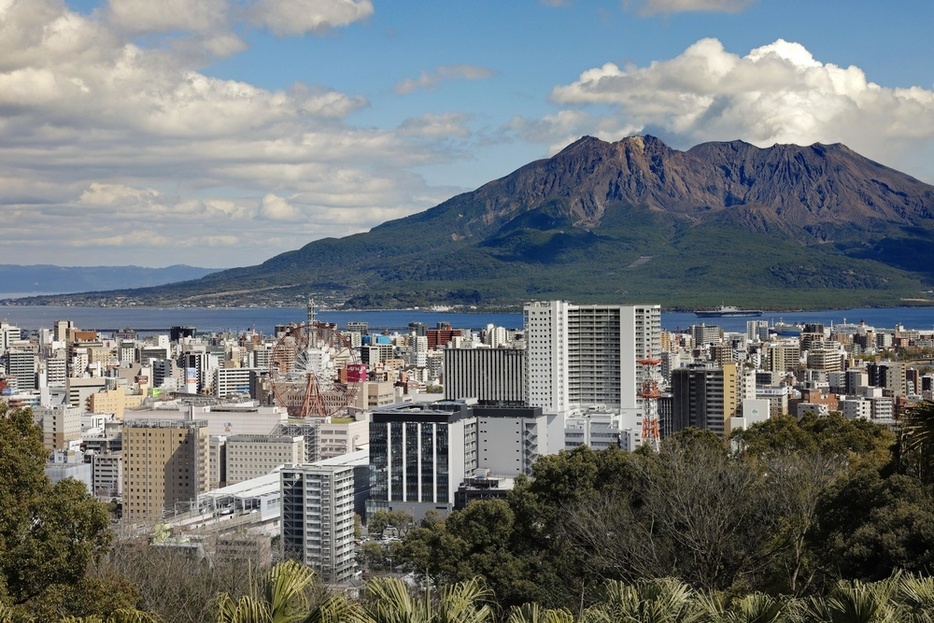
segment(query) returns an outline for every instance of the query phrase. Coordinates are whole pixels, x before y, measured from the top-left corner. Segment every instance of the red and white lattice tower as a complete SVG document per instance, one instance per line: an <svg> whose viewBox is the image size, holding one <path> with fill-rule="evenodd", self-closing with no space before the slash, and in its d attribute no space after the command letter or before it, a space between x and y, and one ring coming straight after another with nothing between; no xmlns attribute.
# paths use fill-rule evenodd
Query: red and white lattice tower
<svg viewBox="0 0 934 623"><path fill-rule="evenodd" d="M659 369L661 358L655 358L649 353L647 357L638 359L637 363L642 366L642 384L638 395L642 400L644 411L642 425L642 443L651 447L657 452L660 446L658 403L661 394L658 387Z"/></svg>

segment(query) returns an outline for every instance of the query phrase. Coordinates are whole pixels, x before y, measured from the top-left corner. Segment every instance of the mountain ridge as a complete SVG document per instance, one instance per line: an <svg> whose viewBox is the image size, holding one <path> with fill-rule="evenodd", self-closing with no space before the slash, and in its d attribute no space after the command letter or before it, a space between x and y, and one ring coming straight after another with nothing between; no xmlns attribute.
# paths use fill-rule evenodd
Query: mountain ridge
<svg viewBox="0 0 934 623"><path fill-rule="evenodd" d="M655 136L645 135L608 142L586 135L549 158L530 162L513 172L420 213L380 224L364 233L315 241L255 266L225 270L188 283L119 292L149 304L164 304L173 297L206 302L243 302L243 292L262 291L265 304L284 304L315 291L330 301L358 307L395 307L430 304L497 305L520 303L531 298L573 298L577 300L652 300L674 307L733 302L763 306L818 306L896 304L904 298L924 298L934 279L934 270L923 259L934 254L934 187L864 157L841 144L783 145L760 148L740 140L699 144L685 151L672 149Z"/></svg>

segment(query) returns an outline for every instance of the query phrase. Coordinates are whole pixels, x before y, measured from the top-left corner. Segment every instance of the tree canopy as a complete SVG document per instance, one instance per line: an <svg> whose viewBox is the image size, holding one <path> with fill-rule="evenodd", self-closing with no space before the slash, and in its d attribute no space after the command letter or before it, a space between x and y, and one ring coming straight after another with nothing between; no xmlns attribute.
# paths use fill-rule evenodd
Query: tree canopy
<svg viewBox="0 0 934 623"><path fill-rule="evenodd" d="M70 604L83 601L79 590L90 590L86 571L108 548L111 542L107 508L89 495L84 485L73 479L66 479L52 485L44 473L46 454L42 444L42 433L28 409L10 409L0 402L0 498L3 502L0 506L0 600L25 612L41 609L38 604L57 600L62 606L61 614L70 614Z"/></svg>

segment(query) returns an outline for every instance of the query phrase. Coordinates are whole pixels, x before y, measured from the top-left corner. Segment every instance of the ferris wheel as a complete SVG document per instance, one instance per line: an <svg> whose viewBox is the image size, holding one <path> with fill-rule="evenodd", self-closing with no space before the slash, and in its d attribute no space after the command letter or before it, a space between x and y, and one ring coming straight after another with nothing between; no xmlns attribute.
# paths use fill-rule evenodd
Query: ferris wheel
<svg viewBox="0 0 934 623"><path fill-rule="evenodd" d="M270 356L269 373L270 384L277 404L287 410L290 418L326 417L346 413L366 376L362 371L357 355L348 338L344 337L331 324L310 322L291 326L275 345Z"/></svg>

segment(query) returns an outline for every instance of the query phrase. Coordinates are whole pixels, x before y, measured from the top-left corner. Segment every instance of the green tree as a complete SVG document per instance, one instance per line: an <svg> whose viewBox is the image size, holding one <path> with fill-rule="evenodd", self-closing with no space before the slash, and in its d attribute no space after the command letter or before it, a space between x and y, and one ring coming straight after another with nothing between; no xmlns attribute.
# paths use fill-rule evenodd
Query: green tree
<svg viewBox="0 0 934 623"><path fill-rule="evenodd" d="M934 494L912 478L897 474L885 479L875 470L865 468L835 484L821 500L818 506L818 528L811 537L822 566L832 577L867 581L884 580L898 569L917 572L930 571L934 566Z"/></svg>
<svg viewBox="0 0 934 623"><path fill-rule="evenodd" d="M369 535L374 538L379 538L387 528L394 528L400 537L405 535L413 524L413 515L403 510L392 510L380 509L369 515L367 524Z"/></svg>
<svg viewBox="0 0 934 623"><path fill-rule="evenodd" d="M0 403L0 497L4 502L0 507L0 597L27 612L36 604L41 603L48 591L61 591L81 582L90 564L98 560L112 542L107 509L89 495L82 484L69 478L52 486L44 474L45 452L42 446L42 430L33 422L31 411L27 409L9 409Z"/></svg>
<svg viewBox="0 0 934 623"><path fill-rule="evenodd" d="M803 453L812 454L819 453L826 456L839 456L846 459L854 471L865 464L878 470L892 462L892 453L896 440L894 434L886 428L866 420L848 420L841 413L834 412L824 417L809 413L799 420L791 416L777 416L755 424L748 429L735 432L731 438L746 456L760 457L772 454Z"/></svg>

